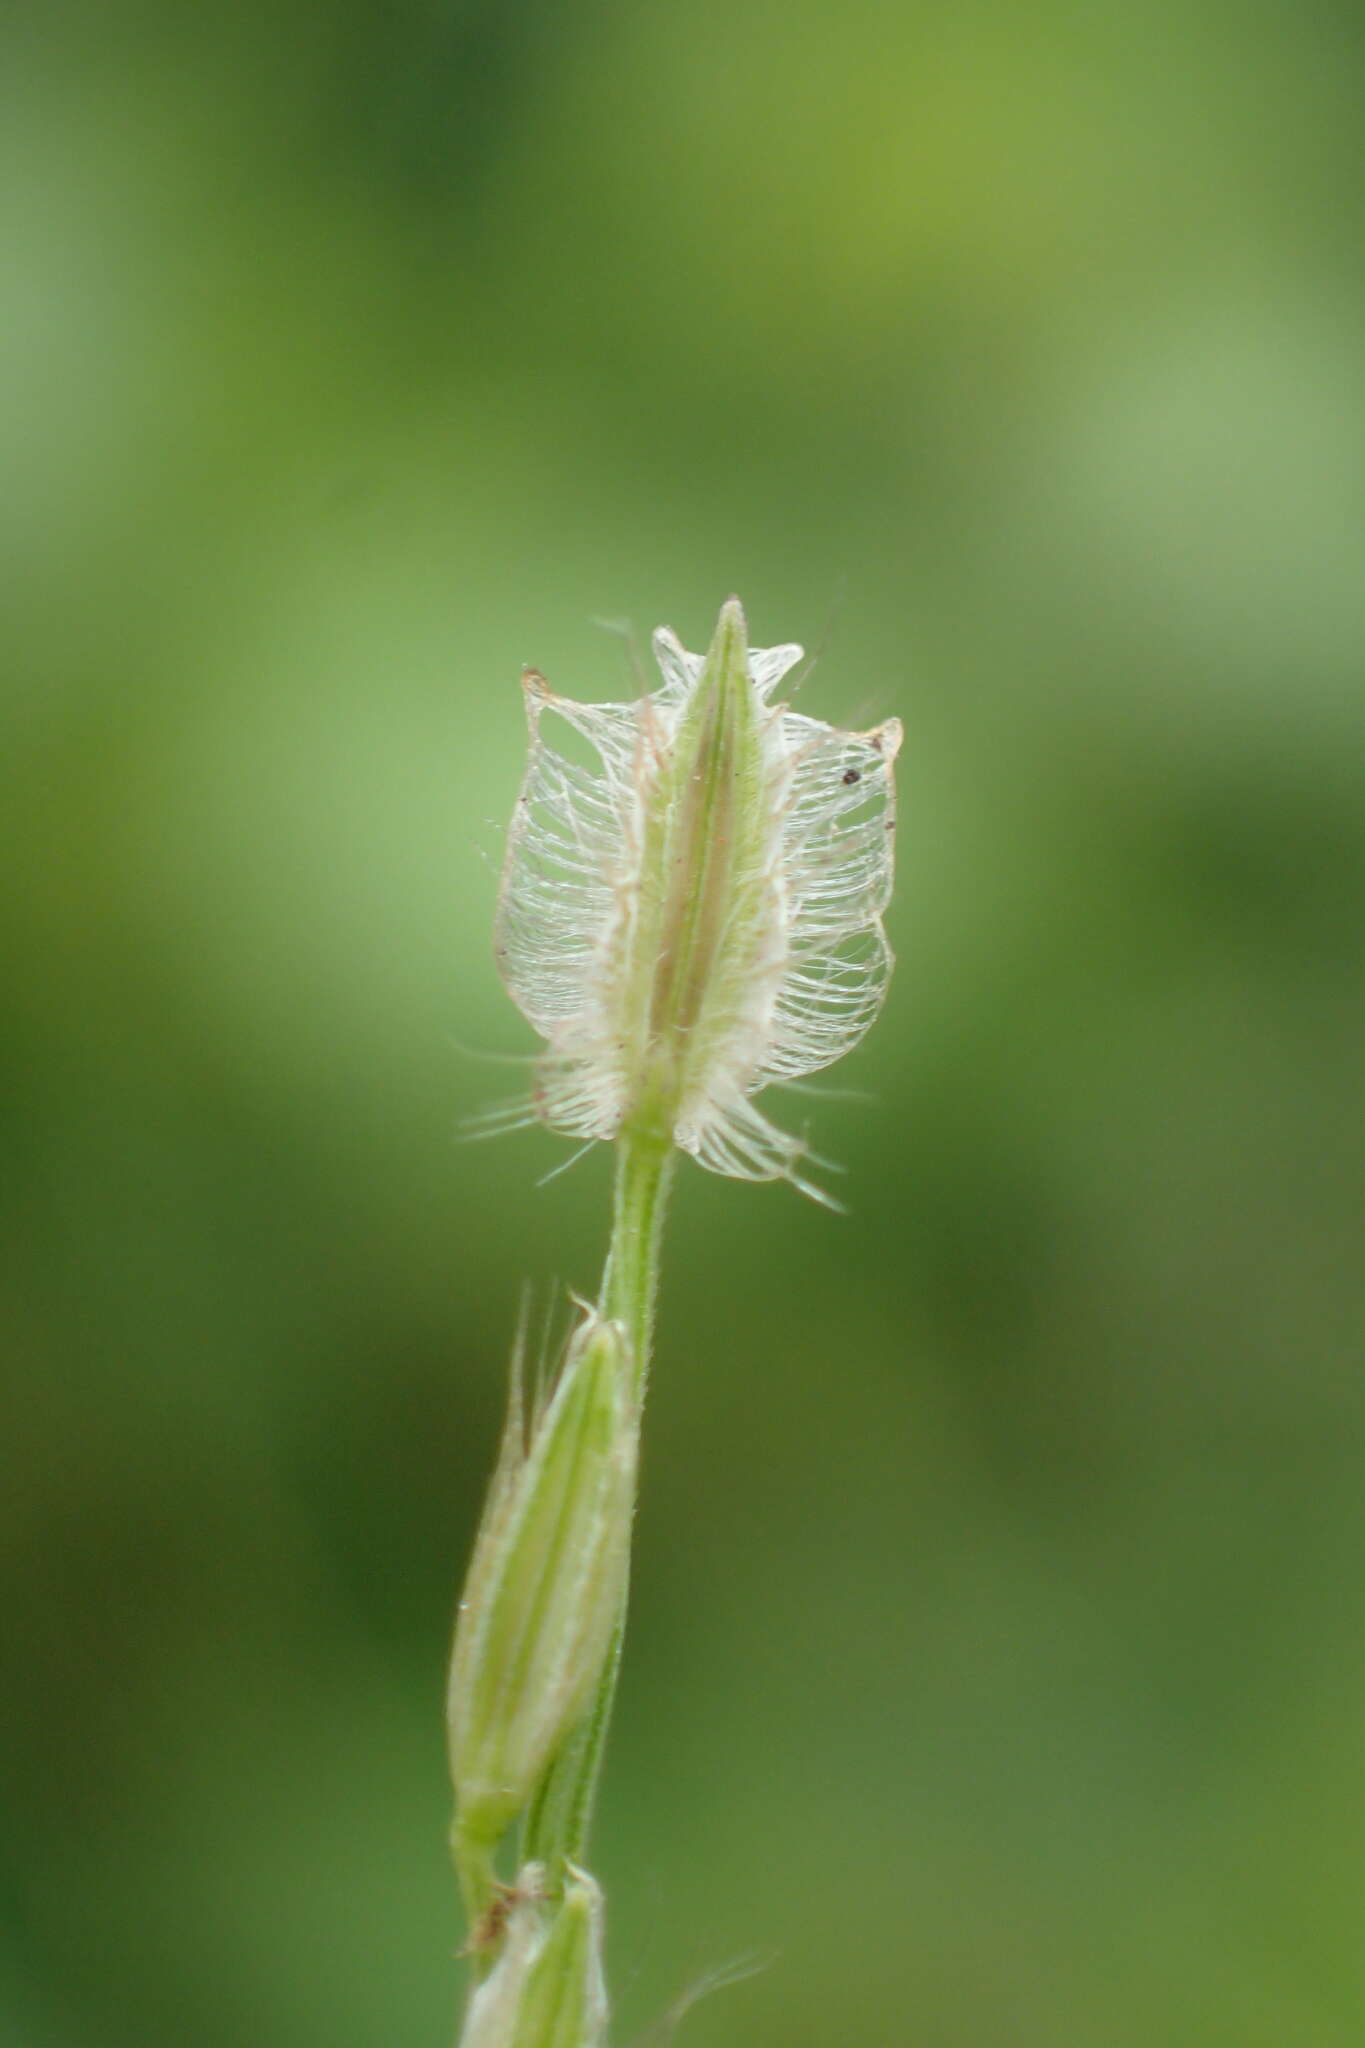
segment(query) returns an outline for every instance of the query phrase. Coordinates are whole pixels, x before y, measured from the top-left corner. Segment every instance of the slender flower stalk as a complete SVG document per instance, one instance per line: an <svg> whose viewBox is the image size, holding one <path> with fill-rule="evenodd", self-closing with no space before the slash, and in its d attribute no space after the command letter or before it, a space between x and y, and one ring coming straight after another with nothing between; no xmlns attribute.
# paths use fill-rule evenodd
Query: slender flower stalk
<svg viewBox="0 0 1365 2048"><path fill-rule="evenodd" d="M801 649L749 650L742 608L728 599L706 657L686 653L667 628L654 636L663 686L633 706L574 703L526 672L530 758L508 837L497 925L497 958L511 995L545 1041L532 1097L495 1114L491 1128L532 1121L617 1148L613 1230L598 1303L572 1336L556 1386L527 1431L519 1382L462 1603L450 1678L449 1723L456 1806L453 1845L470 1921L475 1974L461 2048L596 2048L605 2037L600 1891L583 1866L623 1637L640 1412L648 1379L664 1214L678 1152L733 1179L785 1179L822 1202L804 1140L775 1126L754 1102L762 1088L824 1068L859 1040L879 1010L893 960L880 921L891 889L897 720L863 734L839 731L770 701ZM542 727L553 713L595 750L592 772L553 747ZM495 1876L499 1841L519 1821L518 1880L508 1887Z"/></svg>

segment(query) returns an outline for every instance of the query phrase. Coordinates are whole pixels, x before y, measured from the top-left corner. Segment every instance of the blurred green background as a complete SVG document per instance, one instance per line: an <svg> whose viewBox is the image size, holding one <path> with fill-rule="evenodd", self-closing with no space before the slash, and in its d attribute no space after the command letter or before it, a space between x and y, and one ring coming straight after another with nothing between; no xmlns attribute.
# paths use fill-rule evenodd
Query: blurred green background
<svg viewBox="0 0 1365 2048"><path fill-rule="evenodd" d="M897 979L881 1026L836 1078L870 1099L809 1104L816 1143L848 1166L846 1220L773 1189L680 1175L649 1424L633 1629L598 1838L623 2045L700 1971L751 1949L777 1960L686 2022L695 2047L1332 2048L1365 2038L1365 1520L1360 1283L1365 455L1357 16L1337 5L630 6L597 0L278 0L210 10L145 0L10 13L0 68L4 1050L1 2040L32 2048L364 2048L449 2041L459 1986L440 1708L451 1607L492 1454L522 1280L593 1287L606 1233L606 1154L537 1189L566 1146L539 1131L462 1149L456 1123L517 1083L460 1048L529 1048L489 957L494 861L522 762L521 663L584 698L635 694L627 650L595 620L670 621L694 647L733 588L760 644L795 636L821 652L803 708L838 721L906 720Z"/></svg>

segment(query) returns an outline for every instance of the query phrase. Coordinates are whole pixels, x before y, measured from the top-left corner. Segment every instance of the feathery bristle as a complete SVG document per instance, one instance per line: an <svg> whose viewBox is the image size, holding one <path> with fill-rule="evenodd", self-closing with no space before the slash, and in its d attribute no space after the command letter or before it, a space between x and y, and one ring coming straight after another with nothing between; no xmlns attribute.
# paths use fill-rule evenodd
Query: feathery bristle
<svg viewBox="0 0 1365 2048"><path fill-rule="evenodd" d="M653 638L663 686L634 705L584 704L556 695L535 671L524 676L531 753L506 846L497 930L497 961L513 999L548 1044L537 1065L534 1111L550 1127L586 1139L609 1139L636 1122L658 1127L709 1171L746 1179L785 1178L825 1200L800 1171L806 1143L772 1124L751 1099L769 1082L796 1080L834 1062L857 1043L878 1013L893 961L880 919L893 881L894 761L902 732L895 718L867 734L842 731L768 701L802 649L747 650L742 610L729 600L708 656L689 654L667 628ZM589 771L555 749L542 728L552 713L590 744L599 765Z"/></svg>

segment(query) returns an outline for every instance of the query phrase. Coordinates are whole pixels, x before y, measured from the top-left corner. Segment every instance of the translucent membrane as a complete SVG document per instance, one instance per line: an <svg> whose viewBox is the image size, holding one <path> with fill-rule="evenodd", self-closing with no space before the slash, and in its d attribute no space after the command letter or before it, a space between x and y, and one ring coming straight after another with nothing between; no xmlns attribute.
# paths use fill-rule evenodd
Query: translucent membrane
<svg viewBox="0 0 1365 2048"><path fill-rule="evenodd" d="M785 1178L818 1195L800 1171L805 1141L776 1127L752 1101L768 1082L798 1079L829 1065L859 1041L879 1011L893 960L880 920L893 883L894 764L902 733L897 719L866 733L844 732L769 701L801 648L748 649L742 608L733 598L723 607L709 653L689 654L667 628L653 638L663 686L634 705L582 704L555 694L537 673L524 677L530 736L529 762L508 838L497 930L498 963L514 1000L546 1042L528 1115L583 1139L611 1139L628 1128L658 1132L713 1171L747 1179ZM594 765L584 768L552 742L555 718L590 744Z"/></svg>

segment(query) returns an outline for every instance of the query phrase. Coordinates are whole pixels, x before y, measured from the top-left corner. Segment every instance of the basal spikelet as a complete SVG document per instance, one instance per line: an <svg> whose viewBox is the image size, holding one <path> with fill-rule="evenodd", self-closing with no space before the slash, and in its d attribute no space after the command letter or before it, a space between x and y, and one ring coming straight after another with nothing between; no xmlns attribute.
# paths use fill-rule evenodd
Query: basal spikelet
<svg viewBox="0 0 1365 2048"><path fill-rule="evenodd" d="M558 1905L542 1905L538 1895L543 1873L534 1865L521 1872L514 1888L505 1939L495 1968L471 1999L459 2048L604 2048L607 2009L601 1962L602 1896L590 1874L570 1866Z"/></svg>
<svg viewBox="0 0 1365 2048"><path fill-rule="evenodd" d="M512 997L548 1045L539 1063L533 1111L550 1127L590 1140L633 1134L670 1140L711 1171L748 1179L786 1178L817 1194L800 1173L804 1142L773 1125L752 1100L769 1082L798 1079L835 1061L861 1038L879 1010L893 959L880 922L893 880L894 766L902 729L894 719L867 733L844 732L769 701L802 649L750 650L739 600L723 605L708 654L688 654L668 628L653 637L663 686L634 705L581 704L555 694L536 672L525 674L530 755L508 840L497 927L498 962ZM544 729L547 713L559 717L593 747L597 764L587 770L555 749Z"/></svg>

